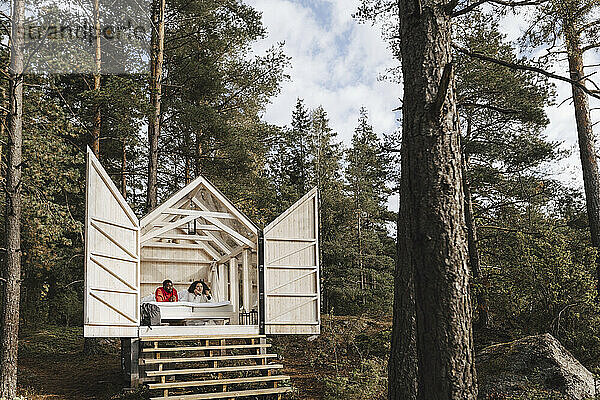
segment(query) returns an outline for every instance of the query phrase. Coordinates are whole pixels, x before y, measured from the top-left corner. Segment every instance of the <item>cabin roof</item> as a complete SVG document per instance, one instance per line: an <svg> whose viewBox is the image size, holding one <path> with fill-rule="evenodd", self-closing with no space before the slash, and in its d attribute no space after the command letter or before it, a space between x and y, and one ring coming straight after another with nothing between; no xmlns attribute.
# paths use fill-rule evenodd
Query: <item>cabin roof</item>
<svg viewBox="0 0 600 400"><path fill-rule="evenodd" d="M204 176L199 176L170 197L142 218L139 223L142 230L141 246L150 241L172 238L189 242L197 242L215 261L233 252L237 251L239 247L255 248L255 238L258 234L259 228L220 191L209 181ZM195 221L196 230L193 235L189 235L187 240L182 233L191 233L184 228ZM199 237L198 232L204 235Z"/></svg>

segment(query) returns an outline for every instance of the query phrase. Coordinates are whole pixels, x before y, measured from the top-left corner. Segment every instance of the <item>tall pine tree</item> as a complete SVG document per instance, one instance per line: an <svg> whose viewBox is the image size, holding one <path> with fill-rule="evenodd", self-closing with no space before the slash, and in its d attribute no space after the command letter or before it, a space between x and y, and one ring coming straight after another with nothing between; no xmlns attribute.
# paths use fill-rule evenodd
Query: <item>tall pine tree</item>
<svg viewBox="0 0 600 400"><path fill-rule="evenodd" d="M351 142L352 146L346 153L346 169L345 173L347 184L346 190L350 201L349 214L352 222L349 231L350 248L352 255L352 268L357 279L352 288L357 296L365 305L367 292L371 292L386 282L390 282L394 259L384 254L384 246L382 238L387 236L386 219L388 215L386 204L391 191L388 185L391 167L389 158L383 148L382 143L368 121L368 116L366 108L361 108L357 126Z"/></svg>

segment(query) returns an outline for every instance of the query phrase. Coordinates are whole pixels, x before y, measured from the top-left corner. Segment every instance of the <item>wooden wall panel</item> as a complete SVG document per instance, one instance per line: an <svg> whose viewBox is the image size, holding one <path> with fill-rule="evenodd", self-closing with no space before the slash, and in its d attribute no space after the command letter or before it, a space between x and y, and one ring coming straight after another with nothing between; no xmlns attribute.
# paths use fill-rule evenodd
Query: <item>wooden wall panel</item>
<svg viewBox="0 0 600 400"><path fill-rule="evenodd" d="M320 307L318 229L318 192L315 188L265 228L265 268L266 322L266 333L271 334L317 334L320 329Z"/></svg>
<svg viewBox="0 0 600 400"><path fill-rule="evenodd" d="M108 175L88 148L86 191L85 260L84 336L89 337L107 336L128 337L136 336L139 323L139 223L133 212L129 207Z"/></svg>
<svg viewBox="0 0 600 400"><path fill-rule="evenodd" d="M151 247L151 243L146 243L141 250L142 257L141 266L141 290L142 296L153 294L158 287L162 285L162 281L166 279L172 280L177 291L180 292L187 290L191 282L202 279L207 280L209 276L211 259L203 250L197 249L187 249L163 247ZM149 260L168 260L166 261L147 261ZM177 260L186 260L186 262L177 262Z"/></svg>

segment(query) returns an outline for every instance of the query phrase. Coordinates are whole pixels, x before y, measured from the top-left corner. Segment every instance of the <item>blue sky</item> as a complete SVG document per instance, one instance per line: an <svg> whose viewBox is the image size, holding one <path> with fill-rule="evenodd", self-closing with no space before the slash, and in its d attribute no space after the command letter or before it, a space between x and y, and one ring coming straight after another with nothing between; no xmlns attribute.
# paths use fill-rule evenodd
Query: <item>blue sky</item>
<svg viewBox="0 0 600 400"><path fill-rule="evenodd" d="M285 53L292 57L290 70L291 80L283 84L282 91L267 108L264 117L267 121L280 125L289 125L291 112L298 97L303 98L308 107L313 108L322 105L329 114L331 125L345 145L349 145L358 116L358 110L363 106L369 110L370 121L379 135L398 129L397 117L392 110L399 106L402 89L400 84L377 80L378 76L397 64L381 37L380 26L360 25L352 17L359 4L360 0L244 0L263 13L263 22L269 33L268 38L255 46L255 50L261 52L277 42L285 41ZM576 133L572 104L568 101L559 107L555 106L548 107L547 111L551 122L545 133L550 140L561 142L561 148L573 151L571 157L550 166L557 178L572 186L583 186L576 144ZM510 40L518 38L527 24L523 18L507 15L502 22L502 29ZM569 84L558 82L556 87L557 93L557 105L570 96ZM565 63L556 63L553 72L565 76L568 69ZM394 197L390 202L390 209L397 209L397 201ZM598 106L595 101L591 101L592 107ZM597 116L600 112L592 113L592 117Z"/></svg>

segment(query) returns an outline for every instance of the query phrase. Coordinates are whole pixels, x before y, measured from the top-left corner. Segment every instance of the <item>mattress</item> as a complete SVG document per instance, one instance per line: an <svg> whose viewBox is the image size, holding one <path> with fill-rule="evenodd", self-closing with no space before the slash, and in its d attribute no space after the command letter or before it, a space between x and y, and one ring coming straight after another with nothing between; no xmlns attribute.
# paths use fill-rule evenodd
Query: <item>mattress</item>
<svg viewBox="0 0 600 400"><path fill-rule="evenodd" d="M223 302L207 303L177 302L159 302L153 301L149 304L155 304L160 308L161 314L161 320L188 319L231 319L234 313L232 304L228 301Z"/></svg>

